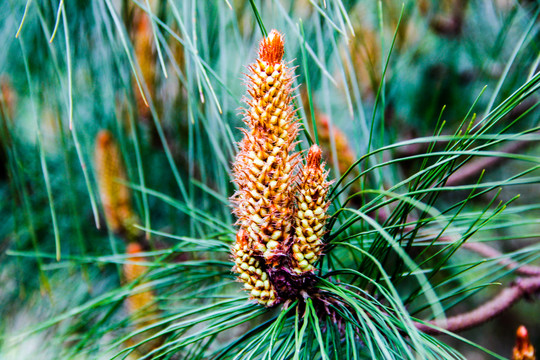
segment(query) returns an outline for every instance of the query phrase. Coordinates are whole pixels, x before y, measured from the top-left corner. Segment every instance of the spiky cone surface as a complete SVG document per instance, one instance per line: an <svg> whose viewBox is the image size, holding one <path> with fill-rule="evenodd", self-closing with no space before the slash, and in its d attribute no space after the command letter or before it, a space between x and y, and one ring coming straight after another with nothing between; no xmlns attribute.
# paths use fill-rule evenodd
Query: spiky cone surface
<svg viewBox="0 0 540 360"><path fill-rule="evenodd" d="M292 270L298 274L302 274L315 271L314 264L321 255L323 246L322 238L325 232L325 226L327 218L327 211L329 203L326 199L330 184L327 180L328 173L325 169L324 163L321 163L322 151L317 145L313 145L309 150L306 163L301 171L296 198L296 203L297 209L295 217L295 235L292 247Z"/></svg>
<svg viewBox="0 0 540 360"><path fill-rule="evenodd" d="M155 323L158 318L158 312L155 293L151 290L147 290L128 296L125 301L125 306L128 313L132 318L137 320L136 328L141 329ZM148 267L140 263L147 261L145 257L137 254L143 253L143 248L140 244L131 242L127 245L126 252L129 256L123 266L124 281L129 284L137 280L147 272ZM137 355L141 356L146 354L159 346L163 340L158 337L145 343L137 348ZM126 345L131 346L135 345L149 337L155 332L159 331L159 329L153 329L130 338ZM143 283L138 284L143 286Z"/></svg>
<svg viewBox="0 0 540 360"><path fill-rule="evenodd" d="M260 305L271 306L277 302L277 293L274 286L271 282L268 275L263 266L264 260L254 255L254 251L250 246L248 236L244 230L240 230L237 234L237 241L232 250L235 263L233 270L239 274L238 279L244 283L244 289L250 292L250 298L256 300Z"/></svg>
<svg viewBox="0 0 540 360"><path fill-rule="evenodd" d="M535 351L534 347L530 344L528 332L525 326L521 325L518 329L516 333L516 344L513 350L512 360L536 360Z"/></svg>
<svg viewBox="0 0 540 360"><path fill-rule="evenodd" d="M244 137L239 145L240 149L234 165L234 180L240 188L232 197L234 208L240 227L247 235L247 245L254 255L263 257L268 266L277 266L287 253L291 239L293 210L294 170L297 163L297 155L291 153L295 144L298 131L298 126L295 113L292 107L292 72L283 61L284 43L281 35L273 29L268 37L261 41L258 59L249 68L248 81L248 97L245 101L247 105L244 114L244 121L248 127L244 132Z"/></svg>
<svg viewBox="0 0 540 360"><path fill-rule="evenodd" d="M96 137L95 156L95 163L100 197L104 208L106 221L110 229L116 233L125 233L129 239L134 239L140 235L141 231L132 225L138 222L138 218L132 208L130 188L120 182L127 182L127 178L121 154L112 134L106 130L101 130Z"/></svg>

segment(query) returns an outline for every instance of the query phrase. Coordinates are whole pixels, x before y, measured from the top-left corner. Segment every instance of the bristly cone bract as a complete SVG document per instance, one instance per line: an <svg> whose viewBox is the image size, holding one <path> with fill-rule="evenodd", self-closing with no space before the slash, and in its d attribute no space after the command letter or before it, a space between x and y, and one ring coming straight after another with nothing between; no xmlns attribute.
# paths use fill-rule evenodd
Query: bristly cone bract
<svg viewBox="0 0 540 360"><path fill-rule="evenodd" d="M234 165L234 180L239 188L232 198L234 213L238 218L239 229L233 252L235 263L234 269L253 299L266 306L270 306L291 298L291 294L299 293L298 285L306 283L306 276L314 272L313 264L321 254L322 244L320 237L315 240L311 235L318 236L323 234L327 205L325 198L328 186L318 147L313 148L313 156L308 158L308 163L302 171L299 181L296 169L299 162L299 154L293 152L299 128L295 112L292 105L292 91L293 73L283 61L284 45L282 35L273 29L268 37L261 41L257 60L248 69L248 98L244 99L247 106L244 112L244 121L248 128L243 130L244 137L239 144L239 150ZM305 229L298 232L294 229L307 223L303 219L311 213L297 212L298 206L312 208L311 212L323 210L324 214L317 215L317 224L309 219ZM298 214L303 215L301 220L296 219ZM296 195L297 190L306 195ZM295 257L290 252L296 248ZM308 186L315 186L313 191ZM297 204L298 198L303 201ZM316 195L310 199L311 193Z"/></svg>

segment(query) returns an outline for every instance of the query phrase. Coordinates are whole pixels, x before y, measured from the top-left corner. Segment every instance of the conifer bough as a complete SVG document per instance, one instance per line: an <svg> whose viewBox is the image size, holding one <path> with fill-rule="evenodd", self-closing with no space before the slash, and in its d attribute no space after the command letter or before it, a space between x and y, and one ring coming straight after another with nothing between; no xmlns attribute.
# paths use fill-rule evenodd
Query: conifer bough
<svg viewBox="0 0 540 360"><path fill-rule="evenodd" d="M299 154L292 152L296 143L299 126L292 104L292 71L283 60L284 49L283 36L273 29L268 37L261 40L258 59L249 67L247 107L244 112L244 121L249 128L243 130L245 136L239 144L240 149L234 164L234 178L240 189L232 197L234 212L238 219L239 230L233 252L235 263L234 269L253 299L266 306L271 306L291 297L297 285L306 283L305 279L315 270L314 263L320 257L328 204L325 197L330 184L326 181L327 174L321 161L321 151L315 144L309 151L307 162L297 176L296 168L299 162Z"/></svg>

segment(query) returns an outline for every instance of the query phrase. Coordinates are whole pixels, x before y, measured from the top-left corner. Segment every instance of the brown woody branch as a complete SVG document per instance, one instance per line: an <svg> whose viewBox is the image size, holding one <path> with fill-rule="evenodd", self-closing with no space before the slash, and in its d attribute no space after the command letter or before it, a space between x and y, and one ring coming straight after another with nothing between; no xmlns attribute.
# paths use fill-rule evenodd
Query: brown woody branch
<svg viewBox="0 0 540 360"><path fill-rule="evenodd" d="M507 288L501 291L496 297L475 309L471 311L448 318L444 321L433 320L426 323L415 323L417 329L427 334L437 335L442 333L437 327L450 332L460 332L480 325L490 320L499 315L506 310L523 297L529 297L540 293L540 276L535 277L518 279Z"/></svg>
<svg viewBox="0 0 540 360"><path fill-rule="evenodd" d="M501 314L522 298L540 294L540 266L522 265L511 259L502 257L503 253L484 243L466 243L460 246L465 249L474 252L485 258L490 259L520 275L529 277L517 279L509 286L501 291L496 297L473 310L448 318L444 321L433 320L426 323L415 323L416 327L424 333L433 335L442 334L441 330L452 332L460 332L480 325ZM453 186L465 183L472 178L479 175L483 170L497 166L510 159L506 157L488 157L475 160L462 167L447 180L446 185ZM530 140L523 140L510 143L499 150L504 153L517 153L534 143ZM439 241L454 243L457 239L449 234L438 237ZM386 221L390 215L381 208L378 212L379 220ZM414 226L405 226L404 231L412 231Z"/></svg>
<svg viewBox="0 0 540 360"><path fill-rule="evenodd" d="M523 265L511 259L502 257L504 254L484 243L474 242L466 242L461 245L461 248L474 252L485 258L490 259L509 270L514 270L515 273L522 276L540 276L540 266L528 265ZM441 235L437 240L442 242L455 243L458 239L450 235ZM378 216L379 221L386 221L390 215L383 209L380 209ZM413 231L413 226L405 226L403 231ZM409 220L414 221L414 218Z"/></svg>
<svg viewBox="0 0 540 360"><path fill-rule="evenodd" d="M510 270L515 270L516 273L523 276L540 276L540 267L532 265L522 265L515 261L511 259L507 258L500 258L504 255L502 253L490 246L484 243L472 242L474 243L464 243L461 247L470 251L472 251L486 258L494 259L497 258L496 262L501 265Z"/></svg>
<svg viewBox="0 0 540 360"><path fill-rule="evenodd" d="M482 171L502 164L512 159L504 156L494 156L492 157L485 157L474 160L463 166L448 178L445 184L447 186L455 186L463 184L475 177L479 176ZM410 144L396 149L396 158L405 158L410 157L424 153L427 149L428 144ZM532 140L524 140L514 141L500 148L498 151L502 153L511 154L519 153L520 151L524 150L538 142L537 140Z"/></svg>
<svg viewBox="0 0 540 360"><path fill-rule="evenodd" d="M530 277L517 279L508 287L502 290L496 297L475 309L471 311L448 318L444 321L439 322L435 320L424 323L415 323L416 327L421 331L427 334L435 335L443 333L438 328L451 332L460 332L480 325L492 319L511 307L515 303L524 297L531 297L536 294L540 294L540 267L531 265L522 265L511 259L505 258L501 258L502 253L488 245L483 243L463 243L461 247L494 261L508 269L514 270L517 274ZM438 240L450 243L454 243L456 239L450 235L442 235ZM382 209L379 212L379 220L385 221L390 215ZM414 228L411 226L406 226L404 230L409 231Z"/></svg>
<svg viewBox="0 0 540 360"><path fill-rule="evenodd" d="M454 186L463 184L472 178L479 176L482 171L486 169L492 168L511 159L503 156L497 156L495 157L484 157L473 161L463 166L456 172L450 176L446 182L445 186ZM523 140L512 142L498 150L502 153L506 153L511 154L520 152L535 143L533 140Z"/></svg>

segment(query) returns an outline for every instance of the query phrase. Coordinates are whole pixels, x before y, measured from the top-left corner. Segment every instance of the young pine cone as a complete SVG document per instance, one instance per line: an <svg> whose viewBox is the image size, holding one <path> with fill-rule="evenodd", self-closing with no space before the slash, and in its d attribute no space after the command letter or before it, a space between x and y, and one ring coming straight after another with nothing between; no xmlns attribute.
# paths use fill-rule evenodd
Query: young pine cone
<svg viewBox="0 0 540 360"><path fill-rule="evenodd" d="M234 169L235 181L240 188L232 198L235 205L234 212L237 216L240 227L247 235L247 246L258 256L262 256L268 266L277 266L286 254L289 246L293 219L293 169L297 163L295 154L289 154L293 149L298 131L298 125L292 105L292 72L282 60L284 45L281 34L274 30L260 43L259 58L249 68L248 82L250 98L245 100L248 107L245 111L244 123L250 128L244 131L244 139L239 143L240 151L236 158Z"/></svg>
<svg viewBox="0 0 540 360"><path fill-rule="evenodd" d="M330 183L326 181L328 173L324 168L324 163L321 163L321 159L322 151L317 145L313 145L309 150L307 160L307 164L303 167L300 177L296 202L297 210L295 218L295 222L296 228L294 241L292 247L292 269L295 273L300 274L314 271L313 265L321 255L323 243L322 240L325 230L325 225L327 218L327 211L329 203L326 199Z"/></svg>
<svg viewBox="0 0 540 360"><path fill-rule="evenodd" d="M516 345L513 350L512 360L535 360L536 358L535 354L535 350L531 343L530 344L528 332L525 326L521 325L518 329L516 335Z"/></svg>
<svg viewBox="0 0 540 360"><path fill-rule="evenodd" d="M256 299L259 303L271 307L276 301L277 293L267 274L261 266L261 260L254 256L253 252L248 243L248 238L245 231L239 230L236 243L233 249L233 255L235 259L235 266L233 270L240 274L239 279L244 282L244 289L250 291L251 299Z"/></svg>
<svg viewBox="0 0 540 360"><path fill-rule="evenodd" d="M123 265L123 271L126 283L130 283L136 280L148 270L148 266L136 263L146 261L148 260L142 256L138 255L140 253L144 251L141 245L137 243L129 243L127 247L126 252L130 257L127 262ZM150 290L140 292L129 296L126 300L126 304L128 311L131 315L135 315L142 310L149 313L156 312L155 305L155 294Z"/></svg>
<svg viewBox="0 0 540 360"><path fill-rule="evenodd" d="M127 297L125 301L126 310L136 323L135 327L139 332L135 335L126 341L126 346L131 347L136 347L132 357L128 357L128 359L140 358L146 354L157 348L163 343L164 337L156 337L151 340L147 340L161 330L161 327L155 327L147 331L141 332L140 331L145 328L156 323L160 317L160 312L157 305L155 292L150 287L148 290L137 292ZM132 242L127 245L126 252L130 256L124 264L123 269L124 279L126 283L130 283L142 276L148 271L148 266L139 263L149 260L141 255L143 248L140 244ZM144 281L138 284L144 286Z"/></svg>
<svg viewBox="0 0 540 360"><path fill-rule="evenodd" d="M153 49L153 38L151 21L148 15L141 11L136 11L133 20L133 42L134 52L140 67L142 76L138 81L144 81L148 89L148 96L153 97L155 93L155 59ZM133 92L135 96L138 113L143 120L149 120L151 115L150 109L143 97L135 79L133 79Z"/></svg>
<svg viewBox="0 0 540 360"><path fill-rule="evenodd" d="M99 192L105 212L105 217L108 225L111 230L116 233L124 233L131 241L141 235L141 231L132 225L139 223L139 219L133 210L131 200L131 191L127 186L121 183L122 181L126 182L127 178L123 162L120 151L112 134L106 130L101 130L98 134L96 139L95 156L95 161Z"/></svg>

